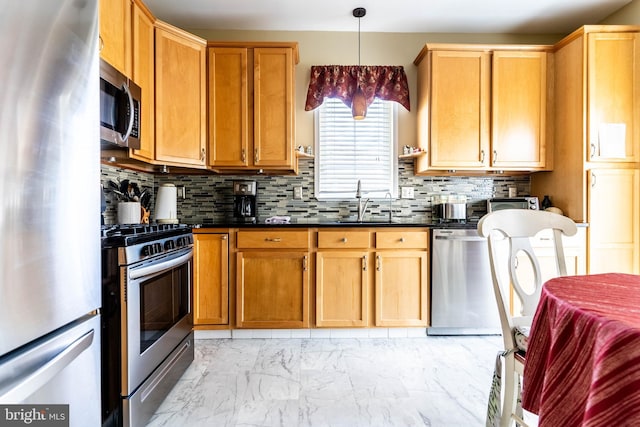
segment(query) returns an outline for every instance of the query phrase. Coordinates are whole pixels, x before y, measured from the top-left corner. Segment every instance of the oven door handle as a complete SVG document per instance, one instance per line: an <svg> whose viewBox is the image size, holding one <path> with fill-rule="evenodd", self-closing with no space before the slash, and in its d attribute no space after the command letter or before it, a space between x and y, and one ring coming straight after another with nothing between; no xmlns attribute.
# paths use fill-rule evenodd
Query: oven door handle
<svg viewBox="0 0 640 427"><path fill-rule="evenodd" d="M191 259L193 255L193 249L191 249L183 255L179 256L163 262L133 269L130 271L129 275L131 279L137 279L143 277L148 276L170 269L174 267L182 264L187 261Z"/></svg>

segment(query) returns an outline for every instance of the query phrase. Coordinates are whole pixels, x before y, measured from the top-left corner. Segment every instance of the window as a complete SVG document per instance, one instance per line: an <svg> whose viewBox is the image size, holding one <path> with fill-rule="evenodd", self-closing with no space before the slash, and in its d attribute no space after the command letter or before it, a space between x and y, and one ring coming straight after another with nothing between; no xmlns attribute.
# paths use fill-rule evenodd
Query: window
<svg viewBox="0 0 640 427"><path fill-rule="evenodd" d="M358 121L353 120L350 108L338 99L327 98L316 111L315 123L316 135L315 184L315 198L320 199L349 199L354 198L358 180L361 180L362 197L373 198L384 198L387 192L391 193L392 198L397 198L397 133L395 127L396 107L394 102L376 99L368 108L366 119Z"/></svg>

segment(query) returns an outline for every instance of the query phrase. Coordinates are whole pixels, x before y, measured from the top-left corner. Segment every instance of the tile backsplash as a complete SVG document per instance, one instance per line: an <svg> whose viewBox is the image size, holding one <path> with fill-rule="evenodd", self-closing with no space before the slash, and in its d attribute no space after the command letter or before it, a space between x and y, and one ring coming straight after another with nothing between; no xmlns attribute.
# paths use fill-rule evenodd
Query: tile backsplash
<svg viewBox="0 0 640 427"><path fill-rule="evenodd" d="M311 219L323 221L355 219L357 207L356 198L346 200L319 201L313 198L314 178L314 163L310 160L301 160L298 176L238 175L156 175L119 168L103 164L101 170L101 178L104 188L108 179L116 181L127 178L141 186L153 188L154 196L160 184L169 183L185 187L186 198L178 200L178 217L180 222L190 224L224 220L233 213L232 181L240 179L257 181L257 208L259 219L265 219L272 216L288 215L295 219ZM414 187L414 199L393 199L394 218L412 219L423 222L431 222L431 197L440 194L457 194L466 196L468 201L467 218L476 220L486 212L485 199L493 197L508 197L508 187L517 187L518 195L530 194L530 176L499 176L485 177L417 176L413 175L413 161L400 159L398 167L399 173L398 185ZM371 200L366 219L387 219L389 200ZM107 208L105 214L105 224L116 223L117 200L107 194ZM303 190L303 200L293 200L293 186L300 186ZM154 217L152 198L152 222Z"/></svg>

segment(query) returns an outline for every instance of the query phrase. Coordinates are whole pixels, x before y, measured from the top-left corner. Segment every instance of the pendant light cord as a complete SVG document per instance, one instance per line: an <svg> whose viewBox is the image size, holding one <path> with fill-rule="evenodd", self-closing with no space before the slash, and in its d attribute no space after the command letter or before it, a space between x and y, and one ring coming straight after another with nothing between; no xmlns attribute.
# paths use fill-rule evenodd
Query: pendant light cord
<svg viewBox="0 0 640 427"><path fill-rule="evenodd" d="M361 26L360 28L361 23L361 19L362 18L358 17L358 65L361 66Z"/></svg>

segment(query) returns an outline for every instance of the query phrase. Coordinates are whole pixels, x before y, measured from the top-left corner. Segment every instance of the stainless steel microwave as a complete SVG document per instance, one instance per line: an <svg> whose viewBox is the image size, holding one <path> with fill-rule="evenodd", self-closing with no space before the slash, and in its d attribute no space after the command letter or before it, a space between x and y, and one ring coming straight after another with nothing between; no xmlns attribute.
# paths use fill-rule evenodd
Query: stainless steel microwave
<svg viewBox="0 0 640 427"><path fill-rule="evenodd" d="M118 147L140 149L141 88L108 63L101 59L100 64L100 136L102 148L111 148Z"/></svg>
<svg viewBox="0 0 640 427"><path fill-rule="evenodd" d="M520 209L539 210L539 201L537 197L518 197L514 198L492 198L487 200L487 211L490 212L506 209Z"/></svg>

